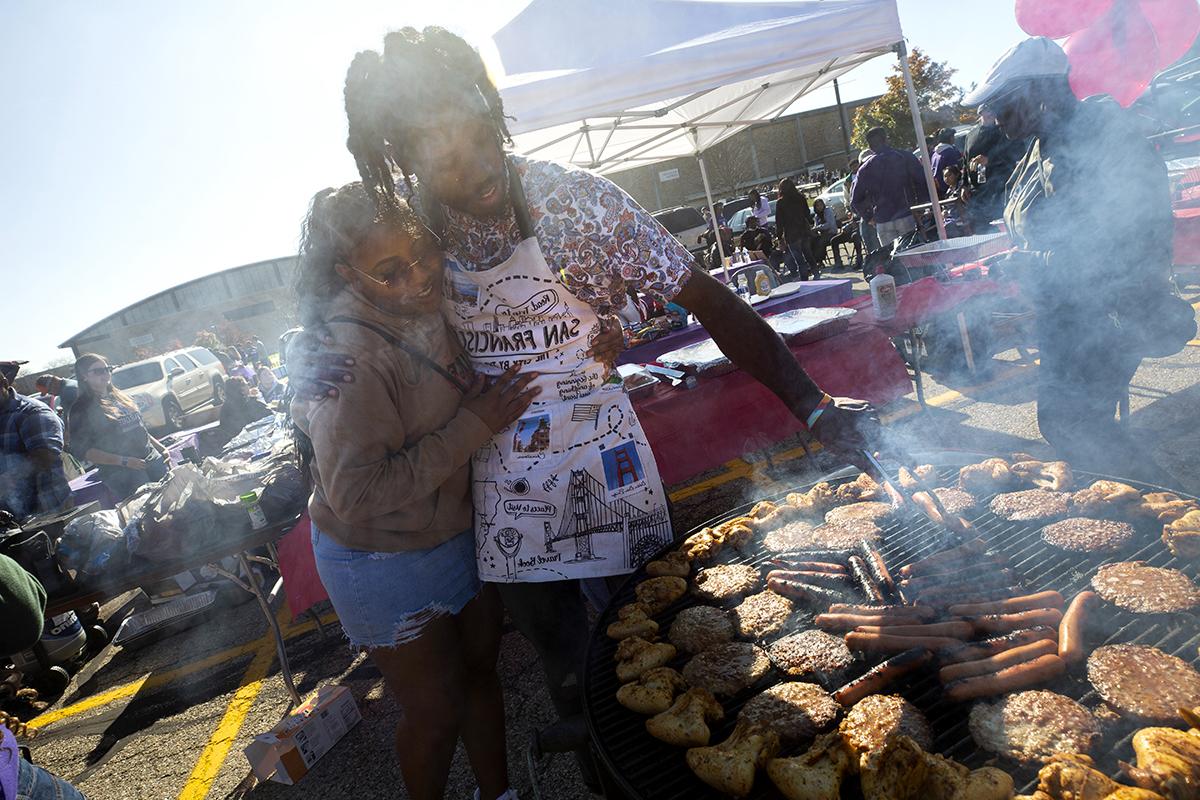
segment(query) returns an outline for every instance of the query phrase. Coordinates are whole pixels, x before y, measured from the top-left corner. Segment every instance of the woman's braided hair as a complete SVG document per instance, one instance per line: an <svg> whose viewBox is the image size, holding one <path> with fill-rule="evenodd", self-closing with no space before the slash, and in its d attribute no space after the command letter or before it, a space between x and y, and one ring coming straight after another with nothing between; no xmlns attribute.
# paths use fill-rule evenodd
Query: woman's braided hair
<svg viewBox="0 0 1200 800"><path fill-rule="evenodd" d="M415 137L429 129L424 122L432 109L463 105L482 99L486 114L501 143L511 143L501 98L477 51L460 37L440 27L431 26L419 31L409 26L386 35L382 54L370 50L357 53L347 73L344 94L349 129L347 146L354 158L364 185L380 210L396 206L394 172L399 172L411 189L414 172L412 150Z"/></svg>

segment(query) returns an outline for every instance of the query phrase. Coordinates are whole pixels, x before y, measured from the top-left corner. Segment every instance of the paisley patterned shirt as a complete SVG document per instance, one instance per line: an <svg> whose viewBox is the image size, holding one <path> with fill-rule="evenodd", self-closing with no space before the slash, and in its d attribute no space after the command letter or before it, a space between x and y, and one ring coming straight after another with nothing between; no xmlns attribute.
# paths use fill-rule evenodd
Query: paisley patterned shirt
<svg viewBox="0 0 1200 800"><path fill-rule="evenodd" d="M549 266L556 271L568 290L605 316L627 303L626 289L633 288L664 303L671 301L690 277L693 258L687 249L618 186L602 176L568 165L513 155L508 158L520 174L536 236ZM521 237L514 214L510 213L495 219L483 220L446 208L446 252L467 269L478 271L496 266L511 256Z"/></svg>

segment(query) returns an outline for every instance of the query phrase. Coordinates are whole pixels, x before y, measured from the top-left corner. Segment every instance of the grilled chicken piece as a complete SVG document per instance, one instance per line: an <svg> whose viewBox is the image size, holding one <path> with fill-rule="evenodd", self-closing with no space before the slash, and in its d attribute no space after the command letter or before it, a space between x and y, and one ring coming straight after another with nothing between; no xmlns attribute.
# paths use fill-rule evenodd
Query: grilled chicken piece
<svg viewBox="0 0 1200 800"><path fill-rule="evenodd" d="M924 785L931 769L925 751L907 736L896 736L889 739L884 745L862 756L860 763L860 776L864 800L922 800L927 796L924 792Z"/></svg>
<svg viewBox="0 0 1200 800"><path fill-rule="evenodd" d="M1017 480L1010 469L1008 462L999 458L991 458L977 464L969 465L960 469L959 476L959 486L973 495L984 495L1011 490L1015 485Z"/></svg>
<svg viewBox="0 0 1200 800"><path fill-rule="evenodd" d="M682 578L673 576L649 578L643 581L635 587L635 593L639 602L645 605L650 614L659 614L684 595L687 590L687 581Z"/></svg>
<svg viewBox="0 0 1200 800"><path fill-rule="evenodd" d="M1140 502L1135 508L1135 512L1141 516L1166 524L1173 522L1182 518L1189 512L1199 508L1195 502L1181 498L1177 495L1167 492L1146 493Z"/></svg>
<svg viewBox="0 0 1200 800"><path fill-rule="evenodd" d="M1010 800L1013 796L1014 788L1013 779L1006 772L994 767L983 767L972 771L968 774L966 784L953 796L951 800Z"/></svg>
<svg viewBox="0 0 1200 800"><path fill-rule="evenodd" d="M630 603L618 609L618 621L611 623L605 631L608 637L619 641L634 636L649 640L654 638L659 629L658 623L648 617L648 608L643 603Z"/></svg>
<svg viewBox="0 0 1200 800"><path fill-rule="evenodd" d="M1140 787L1156 791L1172 800L1200 800L1200 733L1194 729L1186 732L1172 728L1150 727L1136 731L1132 743L1137 759L1137 767L1122 763L1123 771Z"/></svg>
<svg viewBox="0 0 1200 800"><path fill-rule="evenodd" d="M623 706L637 713L649 715L659 714L666 711L671 707L676 693L687 688L687 683L677 671L668 667L657 667L642 674L636 682L623 685L616 691L616 699Z"/></svg>
<svg viewBox="0 0 1200 800"><path fill-rule="evenodd" d="M617 661L616 672L618 679L623 683L635 680L647 671L664 665L676 656L676 648L671 644L650 642L640 637L634 636L623 640L618 644L615 656Z"/></svg>
<svg viewBox="0 0 1200 800"><path fill-rule="evenodd" d="M1074 478L1073 473L1068 463L1064 461L1044 462L1033 460L1026 460L1013 463L1010 468L1011 473L1019 480L1039 488L1043 488L1055 491L1068 491L1074 488Z"/></svg>
<svg viewBox="0 0 1200 800"><path fill-rule="evenodd" d="M1200 556L1200 510L1190 510L1179 519L1165 525L1162 534L1162 541L1177 558L1194 559Z"/></svg>
<svg viewBox="0 0 1200 800"><path fill-rule="evenodd" d="M887 500L886 494L880 485L867 473L862 473L853 481L839 485L834 491L834 497L836 504L847 504L871 500Z"/></svg>
<svg viewBox="0 0 1200 800"><path fill-rule="evenodd" d="M823 481L815 485L804 493L788 493L784 499L787 505L803 515L821 517L838 502L831 484Z"/></svg>
<svg viewBox="0 0 1200 800"><path fill-rule="evenodd" d="M1105 518L1126 516L1126 512L1131 510L1141 503L1142 499L1140 492L1132 486L1112 480L1097 480L1088 487L1075 492L1072 497L1072 512L1076 515L1089 518Z"/></svg>
<svg viewBox="0 0 1200 800"><path fill-rule="evenodd" d="M681 747L696 747L708 744L711 734L708 725L723 718L725 712L711 692L705 689L692 688L677 697L668 709L647 720L645 724L649 734L666 743Z"/></svg>
<svg viewBox="0 0 1200 800"><path fill-rule="evenodd" d="M768 517L778 510L779 506L774 502L769 500L759 502L754 505L748 515L751 518L755 520L761 520Z"/></svg>
<svg viewBox="0 0 1200 800"><path fill-rule="evenodd" d="M834 732L817 737L810 749L802 755L790 758L774 758L767 763L767 774L787 800L839 800L843 780L851 765L851 758L838 734Z"/></svg>
<svg viewBox="0 0 1200 800"><path fill-rule="evenodd" d="M723 547L722 541L711 528L706 527L686 538L679 549L689 561L699 561L706 562L711 561L719 555Z"/></svg>
<svg viewBox="0 0 1200 800"><path fill-rule="evenodd" d="M758 724L739 722L727 740L715 746L701 747L689 749L686 755L687 764L702 781L721 792L734 797L745 797L751 792L757 770L775 756L779 748L779 739L776 733Z"/></svg>
<svg viewBox="0 0 1200 800"><path fill-rule="evenodd" d="M935 482L937 478L936 469L933 465L926 464L914 467L912 472L902 466L899 470L898 477L901 488L910 492L923 489L923 484L927 485L931 482Z"/></svg>
<svg viewBox="0 0 1200 800"><path fill-rule="evenodd" d="M742 516L727 521L718 525L713 529L716 537L721 541L722 545L740 548L753 537L757 520L750 516Z"/></svg>
<svg viewBox="0 0 1200 800"><path fill-rule="evenodd" d="M646 575L653 577L674 577L687 578L690 573L690 560L686 552L682 550L676 550L668 553L660 559L649 561L645 567Z"/></svg>
<svg viewBox="0 0 1200 800"><path fill-rule="evenodd" d="M1080 754L1054 755L1038 773L1039 783L1032 800L1165 800L1162 795L1141 788L1122 786L1094 768L1094 763L1090 757Z"/></svg>

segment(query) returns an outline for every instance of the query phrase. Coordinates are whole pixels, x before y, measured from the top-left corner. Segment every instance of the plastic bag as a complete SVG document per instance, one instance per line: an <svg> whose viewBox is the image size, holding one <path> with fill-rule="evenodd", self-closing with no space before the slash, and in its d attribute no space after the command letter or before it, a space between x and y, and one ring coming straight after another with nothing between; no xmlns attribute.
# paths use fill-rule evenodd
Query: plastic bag
<svg viewBox="0 0 1200 800"><path fill-rule="evenodd" d="M245 532L250 526L249 518L241 508L233 487L219 479L211 479L192 464L185 464L174 469L168 478L142 507L134 554L148 559L163 561L186 557Z"/></svg>
<svg viewBox="0 0 1200 800"><path fill-rule="evenodd" d="M110 569L118 568L127 559L128 547L118 514L115 510L106 510L85 515L72 520L65 527L56 549L58 559L63 566L87 576L98 576Z"/></svg>

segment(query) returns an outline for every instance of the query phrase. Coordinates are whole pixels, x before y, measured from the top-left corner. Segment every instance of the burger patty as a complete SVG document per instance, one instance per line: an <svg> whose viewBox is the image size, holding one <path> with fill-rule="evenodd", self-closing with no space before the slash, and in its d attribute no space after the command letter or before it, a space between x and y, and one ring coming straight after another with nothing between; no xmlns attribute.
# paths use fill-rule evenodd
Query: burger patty
<svg viewBox="0 0 1200 800"><path fill-rule="evenodd" d="M810 547L817 549L848 550L854 549L863 541L869 541L876 544L882 537L882 529L874 522L867 519L853 522L833 523L826 523L817 527L812 531Z"/></svg>
<svg viewBox="0 0 1200 800"><path fill-rule="evenodd" d="M1173 724L1179 721L1177 708L1193 708L1200 703L1200 674L1184 660L1149 646L1121 644L1102 646L1093 651L1086 662L1089 681L1107 704L1122 714L1147 722Z"/></svg>
<svg viewBox="0 0 1200 800"><path fill-rule="evenodd" d="M705 598L712 600L729 600L739 596L749 594L759 586L761 578L758 569L745 565L718 565L701 569L696 575L693 580L696 593Z"/></svg>
<svg viewBox="0 0 1200 800"><path fill-rule="evenodd" d="M906 735L924 750L932 749L933 735L927 719L913 704L898 695L869 695L854 705L839 725L839 732L848 748L858 756L882 746L894 735Z"/></svg>
<svg viewBox="0 0 1200 800"><path fill-rule="evenodd" d="M776 634L785 628L795 608L792 601L772 591L767 590L749 596L733 610L734 623L740 636L758 639Z"/></svg>
<svg viewBox="0 0 1200 800"><path fill-rule="evenodd" d="M893 515L894 509L887 503L876 501L864 501L834 508L825 514L825 523L838 524L868 522L879 523L888 519Z"/></svg>
<svg viewBox="0 0 1200 800"><path fill-rule="evenodd" d="M763 545L766 550L774 552L785 552L791 550L798 550L812 547L812 532L815 527L812 523L796 520L774 529L766 534L763 540Z"/></svg>
<svg viewBox="0 0 1200 800"><path fill-rule="evenodd" d="M1049 544L1071 552L1109 552L1119 550L1129 543L1135 537L1135 529L1127 523L1115 521L1084 518L1070 518L1045 526L1041 532L1042 538Z"/></svg>
<svg viewBox="0 0 1200 800"><path fill-rule="evenodd" d="M691 659L682 670L683 677L693 687L707 689L716 695L731 696L749 687L766 675L770 668L770 662L766 654L761 648L747 642L729 642L705 650Z"/></svg>
<svg viewBox="0 0 1200 800"><path fill-rule="evenodd" d="M808 630L783 637L770 645L767 650L770 658L781 671L794 678L812 677L826 686L840 685L847 671L854 662L854 657L842 638L819 630Z"/></svg>
<svg viewBox="0 0 1200 800"><path fill-rule="evenodd" d="M1091 582L1093 588L1101 597L1119 607L1135 613L1172 613L1188 610L1200 605L1200 589L1183 573L1174 569L1153 567L1139 561L1109 563L1100 567Z"/></svg>
<svg viewBox="0 0 1200 800"><path fill-rule="evenodd" d="M734 635L734 623L727 611L709 606L700 605L683 609L676 616L669 629L668 640L682 652L694 654L718 645L731 641Z"/></svg>
<svg viewBox="0 0 1200 800"><path fill-rule="evenodd" d="M773 686L749 700L739 713L739 719L752 723L759 723L776 732L782 740L789 743L809 739L832 725L838 717L842 708L827 692L814 684L802 682L785 682Z"/></svg>
<svg viewBox="0 0 1200 800"><path fill-rule="evenodd" d="M1042 489L1031 489L996 495L988 505L992 513L1001 518L1011 521L1023 521L1027 522L1050 521L1067 515L1069 507L1070 494Z"/></svg>
<svg viewBox="0 0 1200 800"><path fill-rule="evenodd" d="M957 516L966 515L975 511L977 507L976 499L968 492L960 488L950 487L940 487L932 490L948 514Z"/></svg>
<svg viewBox="0 0 1200 800"><path fill-rule="evenodd" d="M976 743L985 750L1023 762L1041 763L1056 754L1087 753L1101 734L1100 724L1087 709L1070 698L1048 691L1034 690L1008 695L993 703L983 702L976 704L970 711L969 728Z"/></svg>

